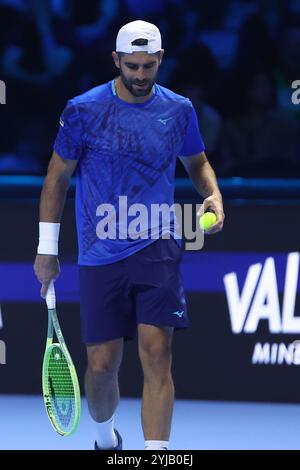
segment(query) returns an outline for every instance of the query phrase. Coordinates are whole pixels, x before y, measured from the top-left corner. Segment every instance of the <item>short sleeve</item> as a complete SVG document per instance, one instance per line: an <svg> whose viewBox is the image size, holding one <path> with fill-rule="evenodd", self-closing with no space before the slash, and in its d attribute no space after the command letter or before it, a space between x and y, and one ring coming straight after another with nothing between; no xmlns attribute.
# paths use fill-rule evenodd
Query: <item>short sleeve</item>
<svg viewBox="0 0 300 470"><path fill-rule="evenodd" d="M205 146L199 130L198 118L194 108L192 104L191 108L189 122L188 126L183 145L180 152L179 151L179 156L186 157L195 155L204 151L205 150Z"/></svg>
<svg viewBox="0 0 300 470"><path fill-rule="evenodd" d="M76 107L69 101L60 118L59 125L59 130L55 140L54 149L63 159L79 160L82 154L83 147L82 142L82 131L79 113Z"/></svg>

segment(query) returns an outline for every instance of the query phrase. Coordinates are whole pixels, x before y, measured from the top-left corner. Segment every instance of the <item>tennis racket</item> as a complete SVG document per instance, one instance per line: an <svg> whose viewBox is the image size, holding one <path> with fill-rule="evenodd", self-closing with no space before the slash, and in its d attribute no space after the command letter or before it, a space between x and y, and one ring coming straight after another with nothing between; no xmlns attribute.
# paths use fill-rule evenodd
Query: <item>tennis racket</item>
<svg viewBox="0 0 300 470"><path fill-rule="evenodd" d="M46 300L48 311L48 326L46 346L43 362L42 371L42 380L43 396L46 409L49 419L53 427L60 435L65 436L74 433L79 423L81 412L81 402L79 384L75 368L67 347L58 321L56 309L56 299L54 285L52 281L47 291ZM53 326L59 342L60 343L53 343Z"/></svg>

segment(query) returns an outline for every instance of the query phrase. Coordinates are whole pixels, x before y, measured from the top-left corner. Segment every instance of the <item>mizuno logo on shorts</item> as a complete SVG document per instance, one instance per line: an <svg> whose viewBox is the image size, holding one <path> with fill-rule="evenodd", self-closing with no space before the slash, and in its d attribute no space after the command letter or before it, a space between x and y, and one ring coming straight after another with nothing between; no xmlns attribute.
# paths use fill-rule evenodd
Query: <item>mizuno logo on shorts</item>
<svg viewBox="0 0 300 470"><path fill-rule="evenodd" d="M180 318L183 316L184 312L185 311L174 311L176 312L172 312L172 314L176 315Z"/></svg>

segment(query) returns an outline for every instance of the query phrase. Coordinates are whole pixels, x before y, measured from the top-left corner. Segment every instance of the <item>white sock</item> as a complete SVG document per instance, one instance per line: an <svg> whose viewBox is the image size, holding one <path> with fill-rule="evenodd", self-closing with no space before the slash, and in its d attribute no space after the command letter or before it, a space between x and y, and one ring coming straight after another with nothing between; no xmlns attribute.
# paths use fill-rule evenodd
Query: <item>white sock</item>
<svg viewBox="0 0 300 470"><path fill-rule="evenodd" d="M96 441L99 448L104 449L109 449L117 446L117 437L114 430L114 415L107 421L99 423L95 422L94 421L96 428L96 434L97 436Z"/></svg>
<svg viewBox="0 0 300 470"><path fill-rule="evenodd" d="M169 441L151 440L146 440L145 443L145 450L168 450L169 442Z"/></svg>

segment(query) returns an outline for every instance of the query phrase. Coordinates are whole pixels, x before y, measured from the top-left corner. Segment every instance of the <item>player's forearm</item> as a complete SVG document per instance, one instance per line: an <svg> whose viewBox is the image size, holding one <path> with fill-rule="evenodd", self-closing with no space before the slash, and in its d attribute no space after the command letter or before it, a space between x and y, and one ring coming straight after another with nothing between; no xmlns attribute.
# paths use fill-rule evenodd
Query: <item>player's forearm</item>
<svg viewBox="0 0 300 470"><path fill-rule="evenodd" d="M200 163L200 162L193 166L190 170L190 177L193 182L196 189L200 195L204 198L214 195L216 195L222 199L222 198L215 173L209 162L207 160Z"/></svg>
<svg viewBox="0 0 300 470"><path fill-rule="evenodd" d="M69 186L69 179L64 177L56 177L48 174L45 180L42 191L41 195L40 204L40 221L43 222L59 223L61 219L65 203L67 191Z"/></svg>

